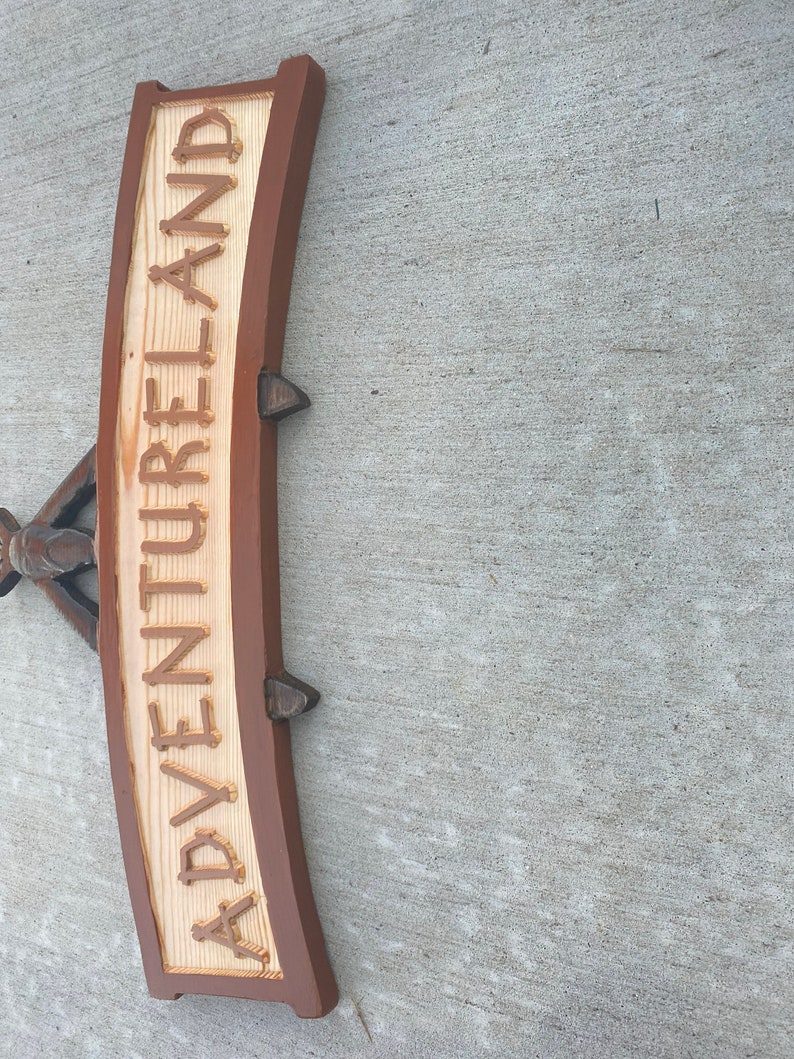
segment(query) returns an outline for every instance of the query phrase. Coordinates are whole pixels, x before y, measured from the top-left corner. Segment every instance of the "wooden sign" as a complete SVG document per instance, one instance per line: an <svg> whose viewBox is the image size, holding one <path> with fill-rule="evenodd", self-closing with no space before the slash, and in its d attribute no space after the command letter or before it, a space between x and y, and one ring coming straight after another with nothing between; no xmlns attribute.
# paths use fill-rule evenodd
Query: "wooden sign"
<svg viewBox="0 0 794 1059"><path fill-rule="evenodd" d="M96 448L98 611L77 587L74 575L92 562L90 536L68 524L94 482L92 453L25 530L0 510L0 593L26 573L50 595L90 642L98 636L105 688L111 765L126 868L149 988L156 997L206 993L288 1002L299 1016L318 1017L334 1007L337 996L312 895L302 846L287 719L314 705L318 694L285 672L281 653L276 491L276 422L309 403L304 394L279 374L299 220L324 93L324 75L309 57L285 61L271 80L171 93L156 82L137 86L119 195L109 287L98 442Z"/></svg>

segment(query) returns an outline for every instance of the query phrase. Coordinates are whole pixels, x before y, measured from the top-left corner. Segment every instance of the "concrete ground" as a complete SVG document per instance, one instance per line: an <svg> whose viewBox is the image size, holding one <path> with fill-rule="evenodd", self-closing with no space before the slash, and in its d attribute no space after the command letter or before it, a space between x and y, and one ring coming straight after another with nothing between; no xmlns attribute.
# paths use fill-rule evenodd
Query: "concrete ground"
<svg viewBox="0 0 794 1059"><path fill-rule="evenodd" d="M95 439L106 285L117 187L134 82L155 77L174 88L270 76L282 58L308 51L328 71L328 94L303 218L284 370L314 398L312 410L281 427L280 494L285 652L291 670L323 691L321 707L294 725L296 771L311 877L343 1000L325 1021L304 1024L283 1008L206 997L154 1002L145 989L119 848L107 761L99 661L29 583L0 602L0 1055L138 1059L166 1057L543 1057L725 1059L792 1055L792 484L791 261L792 9L787 0L527 3L276 0L5 3L0 77L2 353L0 357L0 502L26 520Z"/></svg>

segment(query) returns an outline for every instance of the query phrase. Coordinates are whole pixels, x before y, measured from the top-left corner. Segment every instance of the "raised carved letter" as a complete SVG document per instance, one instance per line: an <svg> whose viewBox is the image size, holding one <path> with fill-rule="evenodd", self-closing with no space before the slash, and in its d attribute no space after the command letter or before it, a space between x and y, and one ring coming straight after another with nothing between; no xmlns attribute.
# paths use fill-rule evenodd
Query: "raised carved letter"
<svg viewBox="0 0 794 1059"><path fill-rule="evenodd" d="M154 265L149 268L149 279L155 283L162 281L182 292L184 300L190 303L199 303L209 307L213 310L217 308L217 300L192 284L192 271L194 266L219 255L224 249L223 244L215 243L210 246L198 251L186 247L183 257L166 266Z"/></svg>
<svg viewBox="0 0 794 1059"><path fill-rule="evenodd" d="M198 942L209 940L231 949L237 957L254 959L261 962L267 966L269 962L269 954L267 950L243 939L236 920L256 903L257 895L252 891L233 903L222 901L218 904L219 915L210 920L193 923L192 936Z"/></svg>
<svg viewBox="0 0 794 1059"><path fill-rule="evenodd" d="M148 363L196 364L206 368L211 366L215 360L215 355L210 348L210 318L202 318L200 325L199 347L197 351L190 350L186 351L179 350L173 351L146 351L143 359Z"/></svg>
<svg viewBox="0 0 794 1059"><path fill-rule="evenodd" d="M147 611L150 605L149 596L153 594L201 594L207 591L207 583L197 580L178 580L168 579L164 580L150 579L151 566L147 563L143 563L140 567L139 585L140 599L140 606L142 610Z"/></svg>
<svg viewBox="0 0 794 1059"><path fill-rule="evenodd" d="M139 510L139 520L187 520L193 524L189 537L179 540L159 540L145 539L141 545L141 550L146 553L155 554L173 554L190 552L199 547L203 540L206 520L208 516L208 511L196 502L190 502L186 507L158 508L143 508Z"/></svg>
<svg viewBox="0 0 794 1059"><path fill-rule="evenodd" d="M212 673L204 670L178 670L172 671L174 666L202 640L209 635L209 628L204 625L197 624L181 626L157 625L144 626L141 630L141 636L146 639L179 638L180 642L169 654L152 669L144 671L142 677L145 682L151 685L160 684L207 684L212 682Z"/></svg>
<svg viewBox="0 0 794 1059"><path fill-rule="evenodd" d="M146 409L142 415L148 425L158 425L164 423L175 426L184 423L196 423L205 427L214 420L214 414L209 407L207 397L208 379L201 377L197 381L197 399L196 408L185 408L183 397L173 397L168 408L156 407L158 396L156 379L148 377L145 382Z"/></svg>
<svg viewBox="0 0 794 1059"><path fill-rule="evenodd" d="M196 881L206 880L229 879L237 883L242 883L245 873L245 867L238 858L230 842L213 829L197 829L194 838L183 845L180 851L180 871L177 878L186 886ZM202 847L216 850L224 856L225 863L221 864L193 865L193 854Z"/></svg>
<svg viewBox="0 0 794 1059"><path fill-rule="evenodd" d="M204 174L168 174L165 179L169 186L205 189L186 206L169 219L160 221L160 230L169 235L178 234L191 234L226 237L229 231L228 226L220 222L198 221L193 218L229 190L236 187L237 181L234 176Z"/></svg>
<svg viewBox="0 0 794 1059"><path fill-rule="evenodd" d="M166 761L161 764L160 768L163 773L174 777L204 792L203 796L189 803L170 817L170 824L176 828L187 820L209 809L220 802L233 802L237 799L238 793L236 785L231 782L221 783L202 776L174 762Z"/></svg>
<svg viewBox="0 0 794 1059"><path fill-rule="evenodd" d="M197 469L185 469L185 464L191 455L209 450L209 442L205 439L184 443L175 454L161 441L151 445L143 454L141 458L138 479L143 484L166 484L177 487L181 484L202 483L208 481L208 475L205 471ZM164 464L163 469L150 469L150 462L160 458Z"/></svg>
<svg viewBox="0 0 794 1059"><path fill-rule="evenodd" d="M179 718L174 731L164 731L159 703L155 701L149 702L148 706L151 725L153 733L151 740L152 746L159 751L172 747L181 748L191 745L204 745L214 748L221 742L222 734L215 726L212 698L202 697L200 701L202 728L190 730L188 717Z"/></svg>
<svg viewBox="0 0 794 1059"><path fill-rule="evenodd" d="M230 163L235 163L243 150L243 142L233 137L234 123L231 118L219 109L205 109L202 113L185 121L180 131L177 146L171 154L177 161L184 164L189 158L202 157L225 156ZM224 129L225 135L225 142L202 144L193 144L193 135L196 130L207 125L214 125Z"/></svg>

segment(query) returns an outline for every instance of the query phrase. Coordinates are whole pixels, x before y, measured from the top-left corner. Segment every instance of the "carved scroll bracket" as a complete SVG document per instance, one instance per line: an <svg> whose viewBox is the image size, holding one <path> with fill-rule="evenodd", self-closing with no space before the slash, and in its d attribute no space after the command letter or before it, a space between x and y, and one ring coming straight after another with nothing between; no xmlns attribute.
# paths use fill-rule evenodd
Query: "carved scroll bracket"
<svg viewBox="0 0 794 1059"><path fill-rule="evenodd" d="M61 484L29 523L23 528L6 509L0 509L0 596L7 595L24 576L45 593L94 650L97 645L98 604L82 592L75 581L76 575L95 567L94 535L91 530L73 527L72 523L79 513L93 498L96 492L95 451L94 446Z"/></svg>

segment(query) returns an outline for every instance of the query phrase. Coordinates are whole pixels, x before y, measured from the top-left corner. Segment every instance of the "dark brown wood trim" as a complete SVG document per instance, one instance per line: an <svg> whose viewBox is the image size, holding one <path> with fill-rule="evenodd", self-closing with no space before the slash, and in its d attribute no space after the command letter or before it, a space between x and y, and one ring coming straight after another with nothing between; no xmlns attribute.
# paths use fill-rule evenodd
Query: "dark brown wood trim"
<svg viewBox="0 0 794 1059"><path fill-rule="evenodd" d="M97 465L97 511L100 602L99 642L105 686L110 759L124 858L148 985L152 995L170 999L188 991L287 1002L301 1017L319 1017L335 1007L338 996L312 894L302 841L291 756L289 724L271 720L266 712L265 680L283 672L280 621L276 476L276 422L259 420L258 377L261 370L279 371L301 211L324 94L324 73L305 55L282 63L274 79L240 85L170 92L154 81L136 89L121 181L112 256L104 350ZM127 742L120 670L115 562L115 443L126 287L146 145L157 103L216 99L228 94L251 95L270 91L274 94L255 202L243 283L233 398L231 560L233 624L241 632L234 637L239 719L252 822L275 942L283 972L283 979L169 972L163 968L158 930L149 895L145 857L138 825ZM261 584L250 572L261 568Z"/></svg>

